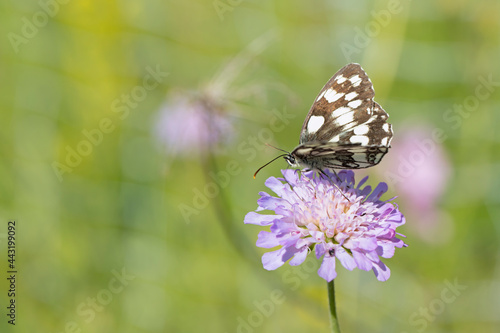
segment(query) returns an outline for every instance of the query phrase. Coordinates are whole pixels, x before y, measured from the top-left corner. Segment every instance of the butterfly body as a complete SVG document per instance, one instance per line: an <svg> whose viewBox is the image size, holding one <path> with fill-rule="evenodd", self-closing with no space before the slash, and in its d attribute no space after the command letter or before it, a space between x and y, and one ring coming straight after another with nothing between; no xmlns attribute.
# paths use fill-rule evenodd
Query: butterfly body
<svg viewBox="0 0 500 333"><path fill-rule="evenodd" d="M283 157L293 167L321 170L325 168L338 169L357 169L370 167L376 165L388 151L393 134L391 124L387 123L388 114L373 100L374 96L373 85L365 72L359 64L351 63L342 68L330 79L317 96L303 124L300 137L299 144L293 151Z"/></svg>

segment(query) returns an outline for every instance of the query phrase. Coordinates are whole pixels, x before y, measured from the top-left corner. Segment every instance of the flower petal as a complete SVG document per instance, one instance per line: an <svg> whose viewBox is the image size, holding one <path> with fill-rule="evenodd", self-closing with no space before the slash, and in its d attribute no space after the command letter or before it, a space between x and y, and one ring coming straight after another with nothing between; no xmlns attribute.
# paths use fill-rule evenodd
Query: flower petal
<svg viewBox="0 0 500 333"><path fill-rule="evenodd" d="M368 180L369 176L365 176L358 184L357 189L361 189L359 188Z"/></svg>
<svg viewBox="0 0 500 333"><path fill-rule="evenodd" d="M297 230L297 229L296 225L290 222L285 221L281 220L276 220L273 224L270 229L270 231L278 235L283 234L287 234L293 231Z"/></svg>
<svg viewBox="0 0 500 333"><path fill-rule="evenodd" d="M361 190L360 189L359 195L363 197L367 196L372 190L371 191L371 186L368 185L366 186ZM366 198L365 201L368 201Z"/></svg>
<svg viewBox="0 0 500 333"><path fill-rule="evenodd" d="M277 241L276 235L270 232L265 231L261 231L258 235L258 239L256 243L256 246L263 248L272 248L277 246L280 245L278 239Z"/></svg>
<svg viewBox="0 0 500 333"><path fill-rule="evenodd" d="M286 250L286 248L282 248L275 251L264 253L262 257L262 262L264 269L269 270L274 270L282 266L286 261L287 260L283 260L283 256Z"/></svg>
<svg viewBox="0 0 500 333"><path fill-rule="evenodd" d="M310 231L310 234L316 242L323 242L325 238L325 236L324 232L318 231Z"/></svg>
<svg viewBox="0 0 500 333"><path fill-rule="evenodd" d="M358 237L359 238L351 238L344 242L343 246L347 247L346 248L354 250L355 249L366 251L372 251L376 249L378 247L377 240L375 237L362 238Z"/></svg>
<svg viewBox="0 0 500 333"><path fill-rule="evenodd" d="M318 260L321 256L323 256L327 251L327 249L324 243L317 243L315 247L315 253Z"/></svg>
<svg viewBox="0 0 500 333"><path fill-rule="evenodd" d="M343 267L344 267L349 270L352 270L357 267L356 263L352 256L343 248L341 246L337 246L335 250L335 255L339 260Z"/></svg>
<svg viewBox="0 0 500 333"><path fill-rule="evenodd" d="M383 222L388 223L395 228L398 226L405 224L405 218L396 208L385 220L385 221Z"/></svg>
<svg viewBox="0 0 500 333"><path fill-rule="evenodd" d="M282 173L286 182L291 185L295 187L298 183L299 179L298 174L298 170L294 169L284 169L286 170L282 170Z"/></svg>
<svg viewBox="0 0 500 333"><path fill-rule="evenodd" d="M290 190L288 186L284 184L275 177L270 177L265 181L265 185L279 196L282 198L285 198Z"/></svg>
<svg viewBox="0 0 500 333"><path fill-rule="evenodd" d="M290 260L289 264L292 266L296 266L302 264L305 260L308 254L308 247L305 247L296 253L294 257Z"/></svg>
<svg viewBox="0 0 500 333"><path fill-rule="evenodd" d="M282 246L283 245L285 247L293 247L297 249L296 244L299 239L301 239L301 237L300 233L291 233L293 234L288 234L281 237L277 237L277 238Z"/></svg>
<svg viewBox="0 0 500 333"><path fill-rule="evenodd" d="M357 250L352 250L353 258L355 261L358 268L363 270L367 271L371 269L373 264L366 256L365 254Z"/></svg>
<svg viewBox="0 0 500 333"><path fill-rule="evenodd" d="M388 191L388 187L386 183L382 182L377 185L377 186L373 191L370 196L368 196L366 200L369 201L375 201L379 200L382 195Z"/></svg>
<svg viewBox="0 0 500 333"><path fill-rule="evenodd" d="M328 282L332 281L337 275L335 268L335 257L325 256L320 267L317 274Z"/></svg>
<svg viewBox="0 0 500 333"><path fill-rule="evenodd" d="M261 196L261 198L257 201L260 210L273 210L273 211L278 207L282 206L287 207L291 206L290 205L287 201L280 198L274 197L264 192L260 192Z"/></svg>
<svg viewBox="0 0 500 333"><path fill-rule="evenodd" d="M338 175L339 175L339 177L342 181L342 182L347 184L350 187L355 184L355 179L354 174L355 173L350 170L341 170ZM366 179L368 177L367 175Z"/></svg>
<svg viewBox="0 0 500 333"><path fill-rule="evenodd" d="M367 251L369 252L364 252L364 254L368 260L370 260L372 262L376 262L380 261L377 251Z"/></svg>
<svg viewBox="0 0 500 333"><path fill-rule="evenodd" d="M384 258L390 258L394 255L395 251L395 247L393 244L387 243L380 243L379 246L376 251L378 255Z"/></svg>
<svg viewBox="0 0 500 333"><path fill-rule="evenodd" d="M280 218L282 216L274 215L267 215L259 214L255 212L250 212L245 216L244 220L244 224L253 224L257 225L264 226L272 224L273 221Z"/></svg>
<svg viewBox="0 0 500 333"><path fill-rule="evenodd" d="M383 262L379 261L378 263L373 263L373 267L372 269L375 274L375 275L379 281L386 281L389 279L390 275L390 270Z"/></svg>

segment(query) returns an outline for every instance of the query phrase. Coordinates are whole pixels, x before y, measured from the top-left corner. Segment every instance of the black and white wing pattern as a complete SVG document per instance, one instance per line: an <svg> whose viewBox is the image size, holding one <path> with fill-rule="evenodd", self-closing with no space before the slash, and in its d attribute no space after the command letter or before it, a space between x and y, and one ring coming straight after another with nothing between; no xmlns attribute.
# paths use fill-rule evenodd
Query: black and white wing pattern
<svg viewBox="0 0 500 333"><path fill-rule="evenodd" d="M312 106L304 122L301 132L299 144L286 158L291 165L315 169L331 168L336 169L354 169L371 167L379 163L382 158L388 151L393 134L391 124L387 123L388 115L379 104L374 101L374 91L372 83L365 72L359 64L351 63L339 70L327 83L320 92Z"/></svg>

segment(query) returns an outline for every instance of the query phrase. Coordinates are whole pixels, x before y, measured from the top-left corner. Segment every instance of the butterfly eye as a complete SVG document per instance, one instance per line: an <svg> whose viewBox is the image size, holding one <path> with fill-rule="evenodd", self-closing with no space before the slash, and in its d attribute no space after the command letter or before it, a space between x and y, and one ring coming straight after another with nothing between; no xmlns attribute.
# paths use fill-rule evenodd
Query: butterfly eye
<svg viewBox="0 0 500 333"><path fill-rule="evenodd" d="M284 158L288 163L290 166L294 166L296 163L295 157L293 155L289 154L287 155L285 155Z"/></svg>

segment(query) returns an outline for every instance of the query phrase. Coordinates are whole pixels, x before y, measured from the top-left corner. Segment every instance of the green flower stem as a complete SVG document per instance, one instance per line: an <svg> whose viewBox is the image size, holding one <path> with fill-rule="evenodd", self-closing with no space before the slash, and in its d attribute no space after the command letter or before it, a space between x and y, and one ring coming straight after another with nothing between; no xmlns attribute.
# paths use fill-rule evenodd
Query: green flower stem
<svg viewBox="0 0 500 333"><path fill-rule="evenodd" d="M328 293L329 305L330 313L331 325L331 329L333 333L340 333L340 329L338 321L337 313L336 312L335 293L334 280L331 280L333 281L327 283L328 287Z"/></svg>
<svg viewBox="0 0 500 333"><path fill-rule="evenodd" d="M234 218L232 212L232 205L224 187L218 185L219 187L219 193L211 200L216 213L217 219L229 242L237 251L244 258L257 264L260 262L255 258L258 258L253 246L243 234L238 226L237 219ZM206 158L202 158L202 164L203 172L206 182L214 182L209 175L210 172L217 174L219 170L215 156L210 153Z"/></svg>

